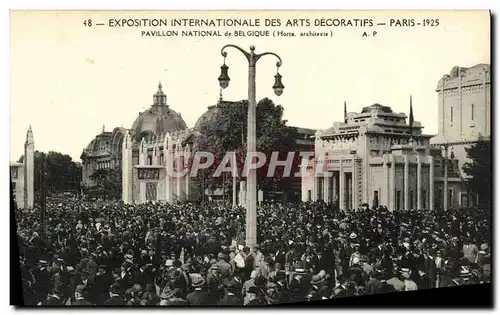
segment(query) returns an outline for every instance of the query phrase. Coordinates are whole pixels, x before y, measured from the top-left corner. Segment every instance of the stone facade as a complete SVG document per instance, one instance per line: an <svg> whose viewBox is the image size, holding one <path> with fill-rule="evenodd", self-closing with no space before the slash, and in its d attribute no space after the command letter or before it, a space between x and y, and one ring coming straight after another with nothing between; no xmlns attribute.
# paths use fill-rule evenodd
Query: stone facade
<svg viewBox="0 0 500 315"><path fill-rule="evenodd" d="M35 153L33 133L30 125L27 134L24 149L24 156L23 163L14 162L10 164L11 179L13 188L14 198L18 208L23 209L32 209L34 206L34 151Z"/></svg>
<svg viewBox="0 0 500 315"><path fill-rule="evenodd" d="M438 94L438 134L433 142L441 140L448 142L457 142L467 140L477 140L479 135L485 136L489 136L491 132L491 76L490 65L486 64L479 64L469 68L460 67L456 66L451 69L450 74L444 75L439 81L436 90Z"/></svg>
<svg viewBox="0 0 500 315"><path fill-rule="evenodd" d="M170 201L189 199L190 195L184 191L189 191L184 183L184 190L178 188L170 194L166 189L169 185L165 183L166 178L166 160L163 156L169 156L167 143L175 138L177 142L174 146L177 150L186 145L190 132L180 114L172 110L167 103L167 97L163 92L161 82L157 91L153 96L153 104L145 112L140 112L130 129L119 127L114 128L112 132L105 131L104 125L102 132L95 137L83 151L81 156L82 162L82 185L89 187L97 185L91 176L100 169L114 169L120 172L122 177L122 200L128 204L152 201ZM172 157L177 155L177 151Z"/></svg>
<svg viewBox="0 0 500 315"><path fill-rule="evenodd" d="M336 123L330 128L316 133L315 156L308 163L308 174L302 178L302 201L316 201L321 200L343 209L354 209L365 203L372 206L385 205L390 209L433 208L437 202L435 194L434 179L437 169L435 161L440 151L430 147L430 135L423 134L420 122L415 121L411 130L406 121L407 116L403 113L394 113L390 107L375 104L362 109L361 113L347 113L345 121Z"/></svg>
<svg viewBox="0 0 500 315"><path fill-rule="evenodd" d="M479 64L469 68L456 66L451 69L450 74L446 74L439 80L436 90L438 97L438 134L430 140L432 146L440 149L444 158L450 157L457 162L449 164L448 172L459 174L455 179L451 178L446 179L449 174L441 174L437 186L440 191L448 190L450 207L464 206L474 202L477 197L468 195L465 184L468 178L461 167L468 161L465 149L476 142L480 137L489 141L491 133L491 70L489 64Z"/></svg>
<svg viewBox="0 0 500 315"><path fill-rule="evenodd" d="M150 137L142 138L140 143L134 143L132 134L128 131L123 142L122 157L122 183L123 193L122 198L125 204L135 203L154 202L158 201L171 203L173 202L192 199L192 185L189 173L186 173L182 176L169 176L167 172L169 161L180 174L182 169L188 169L188 162L191 156L191 145L188 141L191 134L191 130L187 129L183 131L170 133ZM134 152L138 152L138 162L134 158Z"/></svg>
<svg viewBox="0 0 500 315"><path fill-rule="evenodd" d="M167 103L167 97L163 92L161 82L157 91L153 96L153 103L149 109L140 113L130 128L117 127L111 132L106 131L104 127L101 133L96 136L82 152L82 185L89 187L97 185L92 178L92 174L101 169L114 169L122 173L122 199L127 204L147 202L149 201L172 202L183 200L196 200L204 193L212 197L222 195L222 190L218 189L210 191L201 192L195 177L185 176L173 178L167 175L167 161L173 160L186 166L197 147L193 147L194 139L199 136L202 125L218 124L214 119L221 103L236 104L236 102L223 101L221 96L217 105L209 106L207 112L200 116L194 128L190 129L186 125L180 114L172 110ZM298 128L298 137L295 141L297 150L310 150L314 144L310 138L316 130ZM296 193L300 198L300 178L291 178L293 188L291 194ZM244 182L241 182L241 191L236 196L244 194Z"/></svg>

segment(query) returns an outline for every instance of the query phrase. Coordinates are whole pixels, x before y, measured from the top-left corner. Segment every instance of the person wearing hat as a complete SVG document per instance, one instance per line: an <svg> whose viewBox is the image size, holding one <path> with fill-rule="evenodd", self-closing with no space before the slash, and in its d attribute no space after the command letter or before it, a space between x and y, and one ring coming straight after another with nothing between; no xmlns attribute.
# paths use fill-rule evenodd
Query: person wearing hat
<svg viewBox="0 0 500 315"><path fill-rule="evenodd" d="M89 299L93 304L98 305L102 305L107 298L109 288L113 282L112 274L107 271L106 265L101 264L98 268L98 271L94 278L92 289L89 293L90 293Z"/></svg>
<svg viewBox="0 0 500 315"><path fill-rule="evenodd" d="M349 280L348 279L346 275L347 274L342 274L338 276L338 285L334 288L330 297L330 299L337 298L342 298L347 296L347 289Z"/></svg>
<svg viewBox="0 0 500 315"><path fill-rule="evenodd" d="M123 287L128 288L132 286L133 285L132 276L133 278L132 269L132 262L128 259L122 263L121 268L120 275L121 283Z"/></svg>
<svg viewBox="0 0 500 315"><path fill-rule="evenodd" d="M217 302L217 305L239 305L239 306L243 305L243 303L240 297L238 296L239 284L235 279L233 279L225 285L225 293L224 297Z"/></svg>
<svg viewBox="0 0 500 315"><path fill-rule="evenodd" d="M122 289L120 285L121 284L115 283L113 284L112 284L109 290L109 294L110 298L105 301L104 300L104 305L109 306L113 306L126 305L126 301L121 297L121 293Z"/></svg>
<svg viewBox="0 0 500 315"><path fill-rule="evenodd" d="M217 257L218 261L217 263L219 272L223 282L223 284L225 284L229 283L229 282L232 277L232 267L227 261L227 256L223 253L218 253Z"/></svg>
<svg viewBox="0 0 500 315"><path fill-rule="evenodd" d="M160 303L160 305L171 306L181 306L188 305L188 303L184 298L183 300L183 295L181 290L177 288L176 288L174 289L173 289L169 299L163 300Z"/></svg>
<svg viewBox="0 0 500 315"><path fill-rule="evenodd" d="M134 284L133 287L130 288L126 290L125 295L127 301L127 305L141 305L141 299L143 294L143 290L142 286L138 284Z"/></svg>
<svg viewBox="0 0 500 315"><path fill-rule="evenodd" d="M48 295L44 302L43 301L42 305L47 306L59 306L63 305L64 299L64 298L61 292L56 288L55 288L51 290L50 290Z"/></svg>
<svg viewBox="0 0 500 315"><path fill-rule="evenodd" d="M260 250L260 246L257 244L253 246L253 247L251 255L252 255L254 259L254 263L253 265L254 269L258 269L260 266L265 264L265 261L264 256Z"/></svg>
<svg viewBox="0 0 500 315"><path fill-rule="evenodd" d="M243 272L245 279L249 279L250 277L250 275L254 269L254 263L255 259L251 252L250 248L247 246L246 245L243 249L243 254L245 266L243 269Z"/></svg>
<svg viewBox="0 0 500 315"><path fill-rule="evenodd" d="M178 289L173 289L169 286L166 286L159 295L158 295L161 300L160 299L159 305L164 306L164 305L168 305L167 302L170 299L174 296L174 290L181 291Z"/></svg>
<svg viewBox="0 0 500 315"><path fill-rule="evenodd" d="M255 280L258 276L258 272L257 270L253 270L250 275L250 279L244 282L241 289L241 296L244 298L246 298L246 294L251 287L255 286Z"/></svg>
<svg viewBox="0 0 500 315"><path fill-rule="evenodd" d="M75 302L71 304L74 306L90 306L93 304L85 300L85 296L87 292L87 288L83 285L78 285L75 290L74 296L75 298Z"/></svg>
<svg viewBox="0 0 500 315"><path fill-rule="evenodd" d="M488 244L484 243L485 244L480 245L480 250L479 250L477 255L476 262L479 267L479 277L485 282L489 282L491 279L491 255L490 253Z"/></svg>
<svg viewBox="0 0 500 315"><path fill-rule="evenodd" d="M277 284L271 283L265 290L265 298L267 302L267 304L272 305L281 304L279 303L287 302L286 300L282 300L282 296L278 287Z"/></svg>
<svg viewBox="0 0 500 315"><path fill-rule="evenodd" d="M45 300L49 292L51 285L51 277L50 273L47 268L49 263L45 260L39 260L37 265L38 267L33 272L34 282L33 286L34 298L37 302L40 301Z"/></svg>
<svg viewBox="0 0 500 315"><path fill-rule="evenodd" d="M265 298L265 294L262 289L256 286L249 288L249 290L246 295L244 305L266 305L268 304Z"/></svg>
<svg viewBox="0 0 500 315"><path fill-rule="evenodd" d="M411 271L407 268L402 268L401 271L401 279L403 280L404 286L404 291L415 291L418 289L417 285L411 278Z"/></svg>
<svg viewBox="0 0 500 315"><path fill-rule="evenodd" d="M360 260L358 257L354 257L351 262L351 266L349 268L346 273L351 281L353 281L358 285L362 285L363 279L363 269L362 269Z"/></svg>
<svg viewBox="0 0 500 315"><path fill-rule="evenodd" d="M221 276L218 265L217 264L213 264L209 269L209 271L206 278L206 282L208 290L210 294L210 299L213 301L218 301L223 295L223 284Z"/></svg>
<svg viewBox="0 0 500 315"><path fill-rule="evenodd" d="M330 287L328 281L326 277L327 277L326 271L322 270L319 273L313 276L312 275L311 282L310 282L312 287L311 290L314 290L318 295L318 299L328 298L329 297Z"/></svg>
<svg viewBox="0 0 500 315"><path fill-rule="evenodd" d="M191 286L193 287L194 291L190 293L186 296L186 300L189 305L210 305L212 301L210 299L210 293L203 290L203 286L205 285L205 281L200 274L191 274Z"/></svg>
<svg viewBox="0 0 500 315"><path fill-rule="evenodd" d="M475 262L479 251L477 246L471 242L470 237L465 237L463 243L463 249L462 247L463 257L465 257L471 263Z"/></svg>

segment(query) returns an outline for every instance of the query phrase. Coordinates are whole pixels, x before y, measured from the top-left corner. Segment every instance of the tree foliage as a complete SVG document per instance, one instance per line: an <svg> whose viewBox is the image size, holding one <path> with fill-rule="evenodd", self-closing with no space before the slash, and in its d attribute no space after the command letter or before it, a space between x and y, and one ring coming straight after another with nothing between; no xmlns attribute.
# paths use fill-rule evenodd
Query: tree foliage
<svg viewBox="0 0 500 315"><path fill-rule="evenodd" d="M231 176L212 177L228 150L236 153L238 175L244 177L243 170L246 156L247 120L248 102L244 100L235 103L223 102L217 105L209 119L199 127L201 135L196 139L195 144L197 151L211 152L215 158L212 167L198 172L198 177L201 182L202 188L216 189L222 186L226 189L230 189L232 180ZM293 149L297 128L287 126L283 117L284 107L274 104L272 100L265 98L258 102L256 110L256 121L257 151L265 154L268 162L273 151L280 152L279 160L284 160L289 150ZM281 183L282 168L278 168L274 177L267 177L267 164L263 167L258 169L257 173L259 188L266 189Z"/></svg>
<svg viewBox="0 0 500 315"><path fill-rule="evenodd" d="M491 148L491 142L481 138L478 142L468 148L465 149L467 153L467 158L471 161L464 164L462 168L465 173L471 177L468 181L468 190L473 193L478 195L480 207L491 207L491 190L492 184L491 161L491 157L492 153Z"/></svg>
<svg viewBox="0 0 500 315"><path fill-rule="evenodd" d="M45 161L45 185L49 194L65 192L73 192L78 193L80 190L80 183L82 179L82 173L81 164L74 162L69 155L51 151L47 153L37 151L34 152L34 186L35 194L40 194L42 182L41 172L44 167L44 159ZM19 158L18 162L22 163L24 159L24 154Z"/></svg>
<svg viewBox="0 0 500 315"><path fill-rule="evenodd" d="M104 199L117 199L121 198L122 188L122 175L120 169L99 169L89 177L96 182L96 185L90 189L87 193L92 194L96 194L100 196Z"/></svg>

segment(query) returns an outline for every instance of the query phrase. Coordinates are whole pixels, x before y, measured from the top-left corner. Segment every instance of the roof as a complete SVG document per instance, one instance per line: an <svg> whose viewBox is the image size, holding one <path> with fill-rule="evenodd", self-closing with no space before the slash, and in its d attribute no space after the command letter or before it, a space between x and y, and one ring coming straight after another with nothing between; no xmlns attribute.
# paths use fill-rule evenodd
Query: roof
<svg viewBox="0 0 500 315"><path fill-rule="evenodd" d="M375 104L365 107L362 108L362 112L360 113L368 113L372 111L373 110L379 110L385 113L393 113L392 109L388 106L384 106L380 104L376 103Z"/></svg>

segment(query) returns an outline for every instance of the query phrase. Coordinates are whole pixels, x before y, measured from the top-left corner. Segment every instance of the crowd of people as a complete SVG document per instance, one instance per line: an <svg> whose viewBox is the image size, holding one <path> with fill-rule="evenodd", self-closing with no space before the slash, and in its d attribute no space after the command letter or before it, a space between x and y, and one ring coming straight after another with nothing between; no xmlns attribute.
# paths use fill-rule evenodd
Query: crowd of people
<svg viewBox="0 0 500 315"><path fill-rule="evenodd" d="M258 245L245 247L245 209L210 202L202 204L193 203L125 205L119 202L87 200L63 197L52 197L47 200L46 230L41 229L40 209L16 211L20 263L25 305L266 305L443 287L491 282L491 235L489 211L471 208L442 211L431 210L389 211L385 208L373 209L366 207L348 211L335 210L323 203L267 203L258 207Z"/></svg>

